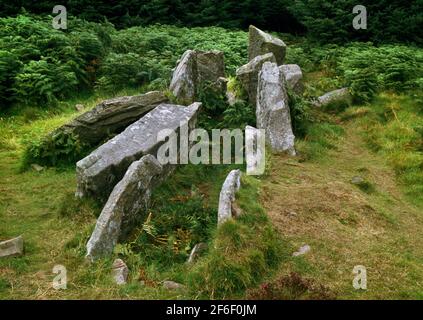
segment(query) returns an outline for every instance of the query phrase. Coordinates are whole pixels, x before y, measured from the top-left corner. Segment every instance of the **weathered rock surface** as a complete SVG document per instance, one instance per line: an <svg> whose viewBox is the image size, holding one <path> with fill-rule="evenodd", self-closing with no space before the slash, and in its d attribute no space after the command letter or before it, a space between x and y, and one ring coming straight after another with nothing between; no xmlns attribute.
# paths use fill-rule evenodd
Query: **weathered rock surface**
<svg viewBox="0 0 423 320"><path fill-rule="evenodd" d="M185 288L185 286L181 284L174 281L171 281L167 280L163 282L163 286L165 289L172 290L176 290Z"/></svg>
<svg viewBox="0 0 423 320"><path fill-rule="evenodd" d="M240 82L243 89L247 92L250 103L254 106L256 105L257 90L258 80L258 75L262 67L265 62L276 62L275 56L271 53L266 53L268 54L261 55L254 58L248 63L244 65L237 69L236 74L237 77Z"/></svg>
<svg viewBox="0 0 423 320"><path fill-rule="evenodd" d="M282 152L286 151L295 156L294 142L295 138L292 129L290 112L289 108L287 92L286 92L284 75L275 63L265 62L259 74L257 105L256 111L257 123L257 128L266 130L266 141L271 147L273 151Z"/></svg>
<svg viewBox="0 0 423 320"><path fill-rule="evenodd" d="M280 68L283 73L288 86L291 89L298 94L302 93L304 89L301 81L303 77L303 74L300 67L298 65L294 64L286 64L288 65L284 65L280 66Z"/></svg>
<svg viewBox="0 0 423 320"><path fill-rule="evenodd" d="M158 149L165 141L158 141L158 134L163 130L173 130L176 134L182 124L188 124L189 129L196 125L197 117L201 103L194 103L187 107L168 104L161 104L142 118L131 125L121 133L98 148L85 158L79 161L76 166L77 178L77 187L76 196L79 197L91 196L105 202L109 196L111 191L117 182L121 180L131 163L139 159L146 154L151 154L156 155Z"/></svg>
<svg viewBox="0 0 423 320"><path fill-rule="evenodd" d="M195 101L198 90L207 83L210 85L213 90L224 93L226 92L226 84L227 80L224 78L225 74L224 56L223 52L214 50L212 51L187 50L182 56L178 63L178 64L174 71L170 85L170 89L172 92L182 103L189 104Z"/></svg>
<svg viewBox="0 0 423 320"><path fill-rule="evenodd" d="M303 245L305 246L300 247L298 251L293 253L293 255L294 257L303 255L310 251L311 249L312 248L308 245Z"/></svg>
<svg viewBox="0 0 423 320"><path fill-rule="evenodd" d="M168 101L167 97L161 92L157 91L153 91L144 94L133 96L127 96L106 100L101 103L91 110L77 117L69 123L57 129L51 133L53 136L61 133L70 134L78 136L80 141L85 144L94 145L100 142L111 134L117 133L124 129L129 125L136 121L142 116L160 104Z"/></svg>
<svg viewBox="0 0 423 320"><path fill-rule="evenodd" d="M315 103L313 104L317 107L323 107L333 103L345 101L347 101L352 98L351 97L348 88L342 88L327 93L319 97Z"/></svg>
<svg viewBox="0 0 423 320"><path fill-rule="evenodd" d="M87 257L92 260L112 253L117 242L124 239L134 226L145 217L149 206L152 190L164 180L167 174L162 166L154 156L150 155L146 155L139 160L132 163L122 180L114 188L97 221L96 226L87 244Z"/></svg>
<svg viewBox="0 0 423 320"><path fill-rule="evenodd" d="M275 57L277 65L282 65L286 54L286 45L282 40L272 36L255 27L251 25L249 28L249 60L251 60L258 56L268 53L273 53Z"/></svg>
<svg viewBox="0 0 423 320"><path fill-rule="evenodd" d="M191 251L190 255L187 261L188 264L195 262L195 261L203 252L207 250L208 247L206 243L197 243Z"/></svg>
<svg viewBox="0 0 423 320"><path fill-rule="evenodd" d="M241 183L241 170L232 170L228 175L223 185L221 190L219 199L218 216L218 225L224 222L233 217L232 210L232 205L235 200L235 196L240 187Z"/></svg>
<svg viewBox="0 0 423 320"><path fill-rule="evenodd" d="M18 256L23 254L23 240L22 236L19 236L19 237L12 239L0 242L0 258L5 257L11 257Z"/></svg>
<svg viewBox="0 0 423 320"><path fill-rule="evenodd" d="M127 283L128 276L129 274L129 270L127 266L124 261L120 259L116 259L113 264L112 267L112 275L115 282L119 285L123 285Z"/></svg>
<svg viewBox="0 0 423 320"><path fill-rule="evenodd" d="M198 77L197 72L196 54L194 50L187 50L182 56L178 63L178 64L173 73L172 79L169 88L176 97L182 102L187 103L191 103L195 100L196 90L196 82Z"/></svg>

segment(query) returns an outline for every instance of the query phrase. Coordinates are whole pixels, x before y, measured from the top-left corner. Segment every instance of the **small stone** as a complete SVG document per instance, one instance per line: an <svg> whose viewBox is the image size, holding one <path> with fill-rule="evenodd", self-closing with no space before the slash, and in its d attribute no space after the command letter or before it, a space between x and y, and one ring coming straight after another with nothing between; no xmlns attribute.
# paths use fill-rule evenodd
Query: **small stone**
<svg viewBox="0 0 423 320"><path fill-rule="evenodd" d="M127 266L124 261L120 259L116 259L113 264L112 269L113 277L117 285L123 285L127 283L128 276L129 274L129 270Z"/></svg>
<svg viewBox="0 0 423 320"><path fill-rule="evenodd" d="M360 176L355 176L351 179L351 183L355 185L360 185L364 183L364 179Z"/></svg>
<svg viewBox="0 0 423 320"><path fill-rule="evenodd" d="M185 286L179 283L172 281L165 281L163 282L163 286L165 289L172 290L183 289Z"/></svg>
<svg viewBox="0 0 423 320"><path fill-rule="evenodd" d="M293 255L294 257L306 254L308 252L312 249L311 248L309 245L305 245L301 247L300 247L298 251L293 253Z"/></svg>
<svg viewBox="0 0 423 320"><path fill-rule="evenodd" d="M187 261L189 264L194 262L207 248L208 247L206 243L197 243L191 251L190 255Z"/></svg>
<svg viewBox="0 0 423 320"><path fill-rule="evenodd" d="M235 200L235 196L240 187L241 182L240 178L241 178L241 170L232 170L228 175L223 184L222 187L219 198L218 215L218 223L219 225L231 218L232 218L232 205Z"/></svg>
<svg viewBox="0 0 423 320"><path fill-rule="evenodd" d="M298 214L294 211L290 211L288 214L288 215L290 218L294 218L297 217Z"/></svg>
<svg viewBox="0 0 423 320"><path fill-rule="evenodd" d="M344 101L348 103L351 98L351 96L348 88L342 88L327 93L317 98L317 101L314 102L314 106L317 107L324 107L329 105L333 103L338 103Z"/></svg>
<svg viewBox="0 0 423 320"><path fill-rule="evenodd" d="M232 205L232 216L236 218L240 217L241 216L243 212L242 210L236 202L233 202Z"/></svg>
<svg viewBox="0 0 423 320"><path fill-rule="evenodd" d="M23 254L23 240L22 236L19 236L19 237L1 242L0 243L0 258L5 257L10 257L19 256Z"/></svg>
<svg viewBox="0 0 423 320"><path fill-rule="evenodd" d="M45 168L37 164L31 164L31 168L36 171L39 172L43 171L44 169Z"/></svg>
<svg viewBox="0 0 423 320"><path fill-rule="evenodd" d="M85 107L84 106L83 104L76 104L75 107L75 109L79 112L83 111Z"/></svg>

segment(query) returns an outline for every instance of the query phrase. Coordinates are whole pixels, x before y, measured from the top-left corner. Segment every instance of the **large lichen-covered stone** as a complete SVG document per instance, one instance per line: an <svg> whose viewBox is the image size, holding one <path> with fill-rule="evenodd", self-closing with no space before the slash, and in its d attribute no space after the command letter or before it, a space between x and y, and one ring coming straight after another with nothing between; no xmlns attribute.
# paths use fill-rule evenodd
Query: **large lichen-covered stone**
<svg viewBox="0 0 423 320"><path fill-rule="evenodd" d="M175 97L177 97L180 102L189 104L195 100L196 91L197 71L197 65L196 52L192 50L187 50L182 56L178 63L178 64L173 73L173 74L169 89L171 90Z"/></svg>
<svg viewBox="0 0 423 320"><path fill-rule="evenodd" d="M154 187L159 185L163 181L167 175L162 166L154 156L150 155L145 155L140 160L132 163L122 180L115 186L97 221L95 228L87 244L87 257L93 260L112 253L115 246L119 240L124 240L130 231L145 217L149 206L151 194Z"/></svg>
<svg viewBox="0 0 423 320"><path fill-rule="evenodd" d="M175 69L171 80L170 89L180 103L189 104L195 101L199 90L207 84L211 89L224 94L226 90L224 56L223 52L215 50L211 51L187 50L182 56Z"/></svg>
<svg viewBox="0 0 423 320"><path fill-rule="evenodd" d="M271 53L266 53L268 54L261 55L254 58L248 63L242 66L236 70L236 75L242 87L246 92L248 96L250 103L254 106L256 105L257 89L258 79L258 75L262 67L265 62L276 62L275 56Z"/></svg>
<svg viewBox="0 0 423 320"><path fill-rule="evenodd" d="M313 104L317 107L324 107L329 105L335 103L345 102L347 104L351 101L351 96L348 88L342 88L327 93L317 98L317 101Z"/></svg>
<svg viewBox="0 0 423 320"><path fill-rule="evenodd" d="M189 129L195 126L199 109L202 103L194 103L187 107L169 104L161 104L142 118L131 125L121 133L98 148L85 158L79 161L76 166L77 178L77 187L76 196L79 197L91 196L103 202L106 201L116 183L121 180L131 163L138 160L143 156L147 154L151 154L156 155L157 150L165 141L159 141L158 136L162 130L172 130L177 134L182 124L188 124Z"/></svg>
<svg viewBox="0 0 423 320"><path fill-rule="evenodd" d="M295 93L300 94L303 92L304 88L302 82L303 74L300 67L298 65L294 64L286 64L288 65L283 65L279 67L282 72L283 73L288 86L288 88L292 89Z"/></svg>
<svg viewBox="0 0 423 320"><path fill-rule="evenodd" d="M284 75L275 63L265 62L259 74L257 105L256 111L257 125L257 129L266 129L266 141L271 147L273 151L281 152L286 151L295 156L294 142L295 138L292 130L291 119L285 83Z"/></svg>
<svg viewBox="0 0 423 320"><path fill-rule="evenodd" d="M218 215L218 224L221 224L229 219L233 217L232 210L232 206L235 200L235 196L240 187L241 183L241 170L232 170L228 175L223 184L222 187L219 198Z"/></svg>
<svg viewBox="0 0 423 320"><path fill-rule="evenodd" d="M5 257L10 257L19 256L23 254L24 245L23 244L23 240L22 236L19 236L19 237L4 241L0 242L0 258Z"/></svg>
<svg viewBox="0 0 423 320"><path fill-rule="evenodd" d="M157 91L153 91L144 94L133 96L127 96L115 98L103 101L91 110L80 115L70 122L55 130L50 134L55 135L62 133L69 134L77 136L82 143L90 145L94 145L100 142L111 134L118 133L160 104L168 101L167 97L161 92Z"/></svg>
<svg viewBox="0 0 423 320"><path fill-rule="evenodd" d="M251 60L258 56L268 53L273 53L275 57L277 65L282 65L286 54L286 46L284 42L280 39L276 38L251 25L249 28L249 60Z"/></svg>

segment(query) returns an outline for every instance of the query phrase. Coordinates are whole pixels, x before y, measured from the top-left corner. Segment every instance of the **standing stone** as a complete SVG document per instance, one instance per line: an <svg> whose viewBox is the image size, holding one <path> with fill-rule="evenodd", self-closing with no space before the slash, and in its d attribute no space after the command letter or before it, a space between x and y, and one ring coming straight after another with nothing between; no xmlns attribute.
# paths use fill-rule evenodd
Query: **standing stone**
<svg viewBox="0 0 423 320"><path fill-rule="evenodd" d="M286 54L286 46L284 42L280 39L276 38L251 25L249 28L249 60L251 60L258 56L268 53L273 53L275 57L277 65L282 65Z"/></svg>
<svg viewBox="0 0 423 320"><path fill-rule="evenodd" d="M194 247L191 251L191 252L187 261L188 264L195 262L195 261L207 248L208 247L206 243L199 243L194 246Z"/></svg>
<svg viewBox="0 0 423 320"><path fill-rule="evenodd" d="M180 103L189 104L195 101L197 94L201 87L207 84L214 91L224 94L226 91L226 85L227 81L225 77L225 73L224 56L223 52L215 50L211 51L187 50L180 59L177 66L174 70L170 86L170 89Z"/></svg>
<svg viewBox="0 0 423 320"><path fill-rule="evenodd" d="M173 74L169 89L171 90L173 94L177 97L180 102L186 104L192 103L195 99L196 92L197 70L197 62L196 55L195 51L191 50L187 50L182 56Z"/></svg>
<svg viewBox="0 0 423 320"><path fill-rule="evenodd" d="M150 155L146 155L139 160L132 163L122 180L114 188L97 221L96 226L87 244L87 256L90 260L94 260L99 257L111 254L117 242L124 239L132 230L134 226L144 218L148 209L152 192L154 187L159 185L165 178L166 174L162 166L154 156Z"/></svg>
<svg viewBox="0 0 423 320"><path fill-rule="evenodd" d="M195 127L198 113L201 103L194 103L187 107L177 105L165 104L161 104L142 118L130 126L121 133L98 148L85 158L76 163L77 181L77 187L76 196L82 198L90 195L104 203L107 199L116 183L122 179L131 163L138 160L143 156L149 154L156 155L158 149L165 141L159 141L158 135L162 130L171 130L177 134L181 126L188 124L189 129Z"/></svg>
<svg viewBox="0 0 423 320"><path fill-rule="evenodd" d="M291 120L287 94L285 86L285 80L283 74L275 63L265 62L259 75L257 103L256 115L257 119L257 128L266 130L266 141L271 147L273 151L280 152L286 151L295 156L294 142L295 138L292 129Z"/></svg>
<svg viewBox="0 0 423 320"><path fill-rule="evenodd" d="M119 285L123 285L127 283L128 276L129 274L129 270L127 266L124 261L120 259L116 259L113 264L112 267L112 273L114 281Z"/></svg>
<svg viewBox="0 0 423 320"><path fill-rule="evenodd" d="M313 104L317 107L324 107L330 104L340 102L346 102L348 103L351 98L348 88L342 88L327 93L319 97L315 103Z"/></svg>
<svg viewBox="0 0 423 320"><path fill-rule="evenodd" d="M250 102L254 107L256 104L257 89L258 79L258 75L262 67L265 62L276 62L275 56L271 52L263 55L258 56L253 59L248 63L237 69L236 76L240 82L241 86L247 93Z"/></svg>
<svg viewBox="0 0 423 320"><path fill-rule="evenodd" d="M91 110L77 117L69 123L53 131L50 135L54 136L62 134L69 135L76 135L83 144L94 145L100 142L112 134L118 133L160 104L168 101L167 97L161 92L157 91L153 91L144 94L133 96L127 96L110 99L102 102Z"/></svg>
<svg viewBox="0 0 423 320"><path fill-rule="evenodd" d="M0 243L0 258L5 257L10 257L19 256L23 254L23 240L22 236L19 236L19 237L1 242Z"/></svg>
<svg viewBox="0 0 423 320"><path fill-rule="evenodd" d="M288 65L284 65L280 66L280 69L284 75L285 78L287 83L288 87L298 94L300 94L303 92L304 88L301 81L303 77L303 74L300 67L298 65L294 64L286 64Z"/></svg>
<svg viewBox="0 0 423 320"><path fill-rule="evenodd" d="M219 199L218 216L218 226L227 220L232 218L232 205L235 200L235 196L240 187L241 183L241 170L232 170L228 175L223 185L221 190Z"/></svg>

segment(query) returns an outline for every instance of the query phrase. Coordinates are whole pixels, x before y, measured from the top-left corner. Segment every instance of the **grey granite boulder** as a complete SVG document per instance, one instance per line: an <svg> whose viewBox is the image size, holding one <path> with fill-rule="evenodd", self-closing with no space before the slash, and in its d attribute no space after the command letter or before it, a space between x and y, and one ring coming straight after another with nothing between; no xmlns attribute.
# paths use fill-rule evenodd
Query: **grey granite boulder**
<svg viewBox="0 0 423 320"><path fill-rule="evenodd" d="M232 170L228 175L223 184L222 187L219 198L218 217L218 226L227 220L232 218L233 214L232 213L233 202L235 201L235 197L236 193L239 189L241 184L241 170Z"/></svg>
<svg viewBox="0 0 423 320"><path fill-rule="evenodd" d="M5 257L10 257L19 256L23 254L23 240L22 236L19 236L19 237L4 241L0 242L0 258Z"/></svg>
<svg viewBox="0 0 423 320"><path fill-rule="evenodd" d="M280 66L280 69L283 73L288 86L288 88L292 89L295 93L300 94L303 92L304 88L302 82L303 74L300 67L298 65L294 64L286 64L288 65L284 65Z"/></svg>
<svg viewBox="0 0 423 320"><path fill-rule="evenodd" d="M154 91L143 94L134 96L127 96L115 98L103 101L90 111L84 113L51 133L53 136L63 133L77 136L82 143L90 145L94 145L100 142L112 134L118 133L160 104L168 101L167 97L161 92L157 91Z"/></svg>
<svg viewBox="0 0 423 320"><path fill-rule="evenodd" d="M114 280L116 284L121 285L123 285L127 283L128 276L129 274L129 270L127 266L124 261L120 259L116 259L113 263L112 268L112 275Z"/></svg>
<svg viewBox="0 0 423 320"><path fill-rule="evenodd" d="M212 51L187 50L178 62L178 64L173 73L169 89L170 89L180 103L189 104L195 101L199 89L203 86L207 84L212 87L213 90L224 94L226 91L226 84L227 80L224 78L225 74L224 56L223 52L214 50Z"/></svg>
<svg viewBox="0 0 423 320"><path fill-rule="evenodd" d="M195 99L196 92L197 70L196 55L195 51L191 50L187 50L182 56L178 63L178 64L173 73L172 79L169 88L176 97L183 103L192 103Z"/></svg>
<svg viewBox="0 0 423 320"><path fill-rule="evenodd" d="M249 28L249 60L251 60L258 56L268 53L273 53L275 57L277 65L282 65L286 54L286 46L284 42L280 39L276 38L251 25Z"/></svg>
<svg viewBox="0 0 423 320"><path fill-rule="evenodd" d="M147 154L151 154L156 155L158 148L165 142L158 139L159 133L163 130L170 130L178 133L180 126L188 124L189 129L195 127L198 113L201 103L194 103L187 107L169 104L161 104L142 118L131 125L121 133L98 148L89 155L76 163L77 181L77 186L76 197L82 197L91 196L103 202L107 200L113 187L122 179L126 171L131 164Z"/></svg>
<svg viewBox="0 0 423 320"><path fill-rule="evenodd" d="M87 244L87 256L90 260L94 260L98 258L112 253L115 246L119 240L125 240L126 237L139 222L145 219L153 189L161 183L166 178L167 174L163 167L153 155L145 155L140 160L132 163L122 180L115 186L97 221L95 228Z"/></svg>
<svg viewBox="0 0 423 320"><path fill-rule="evenodd" d="M288 98L285 85L284 75L275 63L265 62L259 74L256 115L257 121L257 128L266 130L266 141L271 147L273 151L279 152L283 152L287 151L290 155L295 155L294 143L295 137L292 130L290 111L288 103Z"/></svg>
<svg viewBox="0 0 423 320"><path fill-rule="evenodd" d="M254 107L256 104L257 89L258 79L258 75L262 67L265 62L277 62L272 52L267 54L261 55L254 58L248 63L242 66L236 70L236 76L242 87L246 92L248 96L250 102Z"/></svg>
<svg viewBox="0 0 423 320"><path fill-rule="evenodd" d="M317 98L317 101L313 104L317 107L323 107L328 106L328 105L333 103L344 102L348 103L351 98L348 88L342 88L327 93Z"/></svg>

